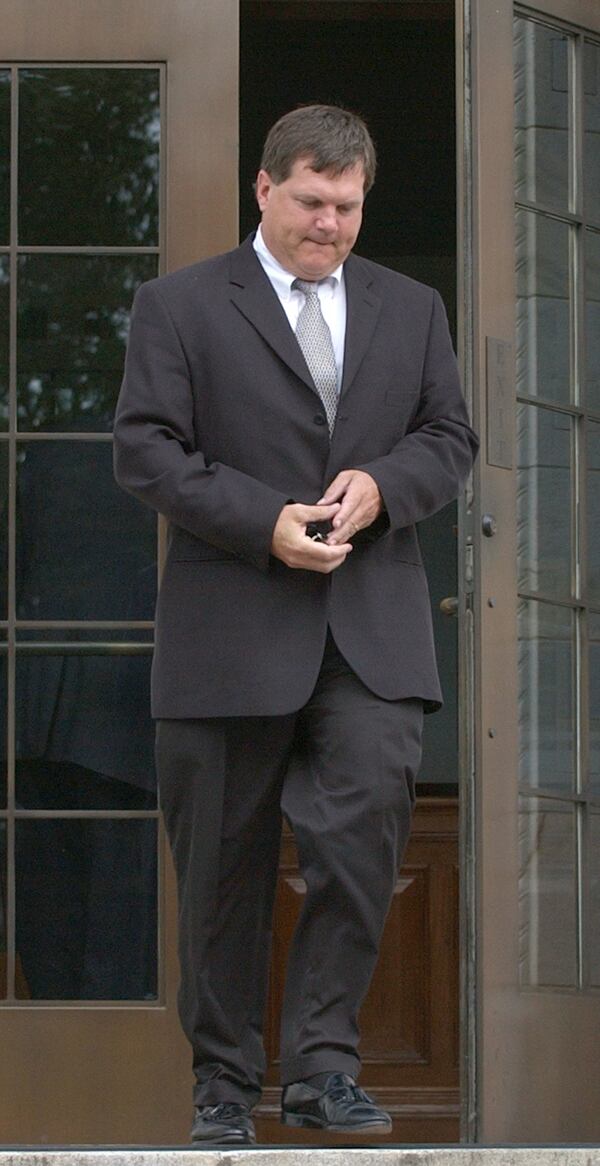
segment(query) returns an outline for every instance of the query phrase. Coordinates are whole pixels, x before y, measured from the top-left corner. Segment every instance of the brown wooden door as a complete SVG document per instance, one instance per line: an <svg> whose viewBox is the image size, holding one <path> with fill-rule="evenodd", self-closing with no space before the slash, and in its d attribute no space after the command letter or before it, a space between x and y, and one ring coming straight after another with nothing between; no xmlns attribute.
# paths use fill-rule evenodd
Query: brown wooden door
<svg viewBox="0 0 600 1166"><path fill-rule="evenodd" d="M477 1022L468 1031L470 1135L487 1141L596 1142L600 1135L598 1103L600 996L598 865L598 726L600 595L598 580L598 483L600 416L598 326L600 251L600 7L596 0L537 0L533 6L477 0L460 7L465 55L463 197L465 363L482 443L464 562L474 555L473 595L465 619L475 635L474 666L467 679L473 703L472 782L466 803L473 812L464 842L477 861L469 905L467 954L474 972L466 999L477 999Z"/></svg>
<svg viewBox="0 0 600 1166"><path fill-rule="evenodd" d="M361 1014L362 1085L371 1090L393 1115L393 1128L387 1142L445 1142L459 1139L458 1020L458 814L456 798L427 797L418 801L413 832L386 926L377 969ZM323 1134L287 1129L278 1124L279 1096L277 1085L279 1019L288 947L305 888L299 875L293 839L288 832L284 840L276 913L267 1036L270 1066L264 1099L257 1116L260 1139L267 1142L322 1144ZM345 1137L327 1134L327 1144L343 1143Z"/></svg>
<svg viewBox="0 0 600 1166"><path fill-rule="evenodd" d="M3 528L0 537L0 677L9 710L0 732L8 766L0 790L0 1046L0 1137L8 1143L169 1143L186 1141L190 1116L190 1057L177 1023L176 899L152 785L152 727L148 718L148 673L158 556L156 521L113 491L110 423L121 374L127 313L137 282L232 246L237 237L237 4L232 0L108 0L92 5L76 0L0 0L3 60L0 64L0 483Z"/></svg>

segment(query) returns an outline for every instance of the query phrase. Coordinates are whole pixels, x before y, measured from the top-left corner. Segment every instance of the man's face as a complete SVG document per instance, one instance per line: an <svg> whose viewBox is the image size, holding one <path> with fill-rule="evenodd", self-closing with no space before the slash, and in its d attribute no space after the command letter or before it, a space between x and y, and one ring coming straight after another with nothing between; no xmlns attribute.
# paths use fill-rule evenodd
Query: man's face
<svg viewBox="0 0 600 1166"><path fill-rule="evenodd" d="M339 175L312 170L308 159L297 159L287 179L276 185L266 170L259 171L256 184L257 201L262 214L262 230L266 246L285 269L297 277L310 281L317 281L332 273L347 257L355 242L361 225L364 196L364 169L361 163Z"/></svg>

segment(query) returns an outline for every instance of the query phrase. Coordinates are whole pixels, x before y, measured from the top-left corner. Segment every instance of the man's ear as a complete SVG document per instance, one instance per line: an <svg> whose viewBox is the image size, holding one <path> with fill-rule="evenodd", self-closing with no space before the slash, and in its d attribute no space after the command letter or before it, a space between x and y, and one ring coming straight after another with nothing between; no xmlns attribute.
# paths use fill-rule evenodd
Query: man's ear
<svg viewBox="0 0 600 1166"><path fill-rule="evenodd" d="M255 190L258 206L262 213L268 202L270 191L273 184L272 180L267 171L261 169L258 173L255 185Z"/></svg>

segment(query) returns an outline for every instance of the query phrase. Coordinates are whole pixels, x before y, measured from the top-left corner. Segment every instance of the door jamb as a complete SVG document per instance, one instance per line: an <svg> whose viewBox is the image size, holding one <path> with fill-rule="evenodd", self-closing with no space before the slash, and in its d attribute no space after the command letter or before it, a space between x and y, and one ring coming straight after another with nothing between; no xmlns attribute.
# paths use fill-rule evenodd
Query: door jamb
<svg viewBox="0 0 600 1166"><path fill-rule="evenodd" d="M478 1022L477 911L476 780L476 676L474 590L474 542L473 485L470 479L458 504L458 607L459 625L458 700L459 786L459 944L460 1022L459 1052L461 1104L460 1121L460 1141L474 1144L478 1138L479 1116L478 1091ZM474 314L476 277L473 186L474 178L474 122L471 45L473 12L471 0L456 0L455 27L456 62L457 188L457 345L465 396L472 417L475 409Z"/></svg>

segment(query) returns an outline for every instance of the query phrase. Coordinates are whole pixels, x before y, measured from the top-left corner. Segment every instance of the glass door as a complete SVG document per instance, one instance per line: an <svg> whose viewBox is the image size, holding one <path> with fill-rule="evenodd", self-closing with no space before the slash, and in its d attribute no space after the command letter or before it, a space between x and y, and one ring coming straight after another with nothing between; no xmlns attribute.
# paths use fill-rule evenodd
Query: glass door
<svg viewBox="0 0 600 1166"><path fill-rule="evenodd" d="M597 1141L600 1136L597 1096L600 1017L599 771L600 617L599 563L600 509L600 9L595 0L544 0L532 7L475 0L462 11L463 31L473 34L465 60L464 124L465 360L483 444L463 549L474 562L472 593L465 595L464 620L473 633L476 651L464 682L472 697L473 727L466 839L472 843L475 865L466 931L472 961L467 980L467 1135L487 1141Z"/></svg>
<svg viewBox="0 0 600 1166"><path fill-rule="evenodd" d="M227 0L146 4L122 25L122 5L109 1L92 23L78 0L59 0L46 16L26 0L0 0L4 58L0 65L0 675L2 691L0 821L0 1129L9 1143L170 1143L186 1140L190 1114L188 1057L176 1017L174 890L158 817L149 702L149 674L159 550L158 524L152 514L117 489L112 476L111 422L121 377L129 308L138 283L236 242L237 5Z"/></svg>

